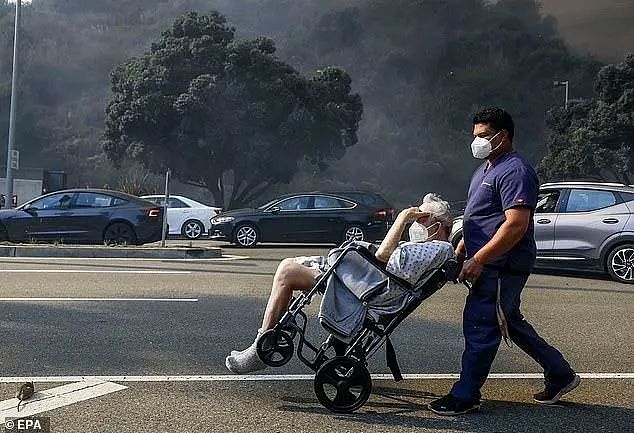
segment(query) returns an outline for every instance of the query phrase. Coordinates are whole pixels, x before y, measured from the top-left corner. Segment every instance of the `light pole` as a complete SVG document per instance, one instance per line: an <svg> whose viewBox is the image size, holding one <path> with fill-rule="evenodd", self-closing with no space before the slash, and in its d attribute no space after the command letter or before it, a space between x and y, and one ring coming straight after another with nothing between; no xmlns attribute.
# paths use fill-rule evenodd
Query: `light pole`
<svg viewBox="0 0 634 433"><path fill-rule="evenodd" d="M569 92L569 81L554 81L553 84L554 87L559 87L564 86L565 88L565 102L564 107L567 111L568 106Z"/></svg>
<svg viewBox="0 0 634 433"><path fill-rule="evenodd" d="M15 136L15 131L17 96L18 68L19 27L21 11L21 0L16 0L15 24L14 35L13 62L10 109L9 128L9 133L7 149L7 156L5 184L6 187L5 204L8 208L12 207L13 197L13 164L18 162L14 160Z"/></svg>

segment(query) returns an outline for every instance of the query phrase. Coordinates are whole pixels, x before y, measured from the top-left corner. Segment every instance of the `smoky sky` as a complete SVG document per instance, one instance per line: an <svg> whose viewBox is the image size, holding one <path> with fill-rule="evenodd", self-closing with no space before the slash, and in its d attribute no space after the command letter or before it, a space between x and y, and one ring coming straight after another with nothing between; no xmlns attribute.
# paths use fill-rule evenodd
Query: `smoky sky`
<svg viewBox="0 0 634 433"><path fill-rule="evenodd" d="M559 32L573 49L582 53L589 53L601 61L610 62L621 60L626 52L634 50L634 0L541 0L544 12L557 17Z"/></svg>
<svg viewBox="0 0 634 433"><path fill-rule="evenodd" d="M421 143L427 143L428 119L420 116L418 93L408 92L407 88L438 78L436 63L428 62L421 55L418 66L410 66L420 46L429 58L443 59L438 53L445 48L443 19L451 23L451 16L429 23L438 32L422 27L429 37L420 41L405 28L394 29L394 22L403 22L416 29L419 22L411 23L405 15L414 9L398 8L413 3L443 4L443 0L34 0L31 13L26 7L23 17L23 45L21 118L18 139L25 165L67 170L74 184L102 186L104 180L115 176L99 157L105 105L110 96L109 72L128 57L144 52L176 16L192 10L204 13L214 9L225 15L241 39L267 35L275 40L280 57L303 73L310 74L317 68L329 65L343 66L352 74L354 89L364 97L364 117L359 132L362 139L342 160L333 162L333 170L323 175L308 172L273 193L331 187L320 183L325 178L341 180L336 188L363 186L365 181L373 189L375 174L372 155L384 162L387 171L402 170L406 153ZM557 18L556 30L570 48L582 56L589 54L602 63L620 62L627 51L634 51L634 0L541 0L542 12ZM0 34L0 132L7 130L12 40L12 12L4 0L0 2ZM462 197L466 186L464 177L449 176L443 171L436 177L454 180L438 185L416 177L402 176L402 186L390 176L389 195L396 204L413 200L407 192L408 184L419 183L424 191L434 188L440 192ZM437 155L429 149L430 160L425 166L422 153L411 161L411 173L433 170ZM574 97L589 97L592 80L585 79L589 92L584 93L578 84L570 89ZM405 152L383 155L380 145L386 141ZM471 34L490 29L490 23L484 21L471 28ZM361 58L354 48L356 39L366 42ZM464 0L453 4L481 6L482 0ZM524 127L524 144L532 138L533 127ZM414 19L423 21L434 14L427 9ZM462 155L456 165L465 170L469 168ZM468 143L469 119L465 118L465 147ZM389 42L377 36L386 34L393 38ZM575 81L575 76L565 75L559 78ZM520 5L523 0L505 0ZM529 69L538 69L541 65L534 63ZM375 79L383 85L371 85Z"/></svg>

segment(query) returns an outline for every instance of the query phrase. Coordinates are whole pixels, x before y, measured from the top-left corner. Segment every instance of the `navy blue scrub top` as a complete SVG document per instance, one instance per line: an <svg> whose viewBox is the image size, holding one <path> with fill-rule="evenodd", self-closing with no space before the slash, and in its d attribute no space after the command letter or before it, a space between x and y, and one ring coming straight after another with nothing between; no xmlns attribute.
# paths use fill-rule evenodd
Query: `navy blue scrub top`
<svg viewBox="0 0 634 433"><path fill-rule="evenodd" d="M529 162L515 152L510 152L499 157L487 168L487 161L475 171L470 184L467 203L463 219L463 235L466 249L467 257L471 257L489 241L505 220L504 210L515 207L528 207L535 211L539 189L539 181L534 169ZM492 260L488 265L498 268L519 271L530 271L534 265L536 253L532 212L529 226L523 238L507 253Z"/></svg>

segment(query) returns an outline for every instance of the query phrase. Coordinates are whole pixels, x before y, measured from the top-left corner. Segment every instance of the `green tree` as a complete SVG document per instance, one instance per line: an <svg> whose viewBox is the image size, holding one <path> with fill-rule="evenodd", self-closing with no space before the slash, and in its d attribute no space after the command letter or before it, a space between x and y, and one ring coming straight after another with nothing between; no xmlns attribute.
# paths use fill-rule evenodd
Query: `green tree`
<svg viewBox="0 0 634 433"><path fill-rule="evenodd" d="M634 52L627 55L622 63L604 66L598 73L595 82L595 98L572 103L568 110L558 109L550 111L547 122L551 132L547 141L548 151L539 167L542 175L550 180L557 179L591 178L615 180L632 185L634 175Z"/></svg>
<svg viewBox="0 0 634 433"><path fill-rule="evenodd" d="M178 178L206 185L218 203L232 207L252 201L273 184L289 182L298 169L298 164L305 160L316 166L325 167L331 161L342 157L346 148L357 143L357 130L362 112L361 98L351 92L351 79L345 71L331 67L319 71L308 79L276 57L274 43L269 39L239 40L234 37L234 28L228 26L224 17L217 12L201 15L191 12L177 19L148 52L121 65L112 74L113 97L106 110L105 152L115 164L129 156L157 173L170 166Z"/></svg>

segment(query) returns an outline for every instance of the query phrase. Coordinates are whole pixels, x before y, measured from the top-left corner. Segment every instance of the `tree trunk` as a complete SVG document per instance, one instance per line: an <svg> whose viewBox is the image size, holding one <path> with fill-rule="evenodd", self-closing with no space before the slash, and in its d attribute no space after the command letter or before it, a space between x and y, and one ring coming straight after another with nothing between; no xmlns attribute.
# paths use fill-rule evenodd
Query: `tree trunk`
<svg viewBox="0 0 634 433"><path fill-rule="evenodd" d="M211 193L214 199L214 205L226 209L224 201L224 192L220 184L219 178L212 178L207 178L205 183L207 188Z"/></svg>

